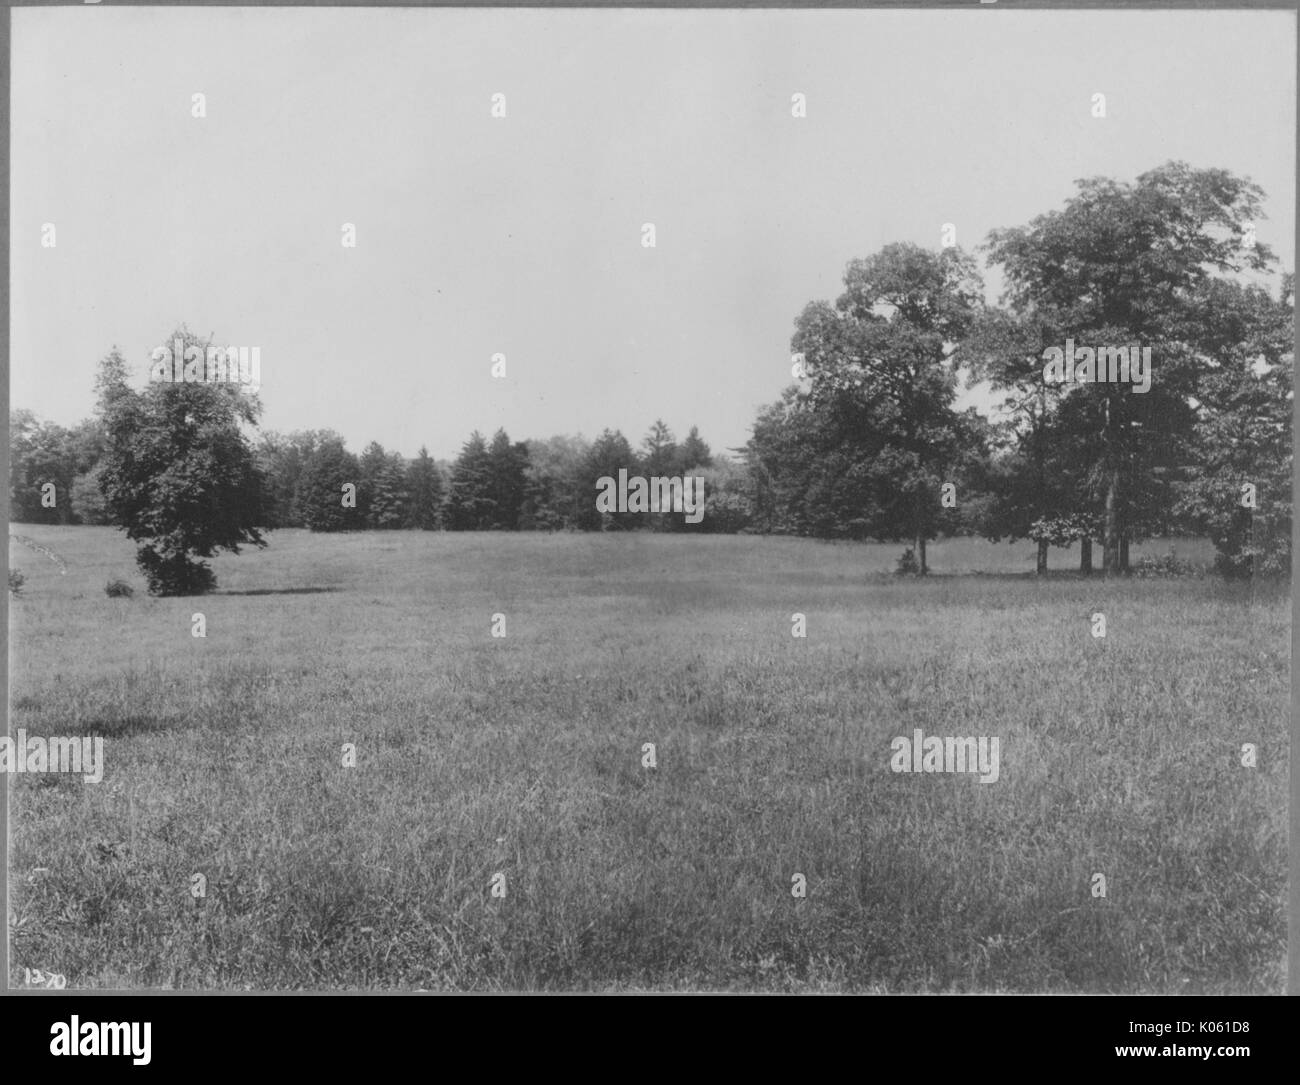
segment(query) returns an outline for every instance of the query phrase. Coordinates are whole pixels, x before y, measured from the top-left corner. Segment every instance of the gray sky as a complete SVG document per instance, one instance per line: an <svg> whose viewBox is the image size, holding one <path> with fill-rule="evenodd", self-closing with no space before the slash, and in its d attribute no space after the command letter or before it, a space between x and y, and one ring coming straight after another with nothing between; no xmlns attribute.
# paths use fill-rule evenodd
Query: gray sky
<svg viewBox="0 0 1300 1085"><path fill-rule="evenodd" d="M1294 268L1295 13L1285 12L928 11L578 11L117 8L93 6L12 10L11 404L69 426L92 412L95 364L116 343L144 383L150 353L180 322L225 344L261 347L265 428L336 428L357 452L372 438L408 456L424 442L435 456L452 458L472 430L505 427L514 440L619 427L635 445L658 416L682 436L693 422L716 451L745 442L756 411L788 385L792 322L808 300L837 297L845 263L899 240L937 248L945 221L969 251L991 230L1061 206L1077 178L1100 174L1127 180L1172 158L1251 176L1269 196L1257 237ZM490 377L493 353L507 355L507 380ZM341 247L342 223L356 224L357 248ZM57 248L40 246L44 222L56 224ZM492 94L506 94L507 117L490 116ZM642 223L656 224L656 248L641 247ZM1106 94L1106 119L1090 115L1094 92ZM806 94L807 117L791 117L793 93ZM206 118L191 116L192 94L206 94Z"/></svg>

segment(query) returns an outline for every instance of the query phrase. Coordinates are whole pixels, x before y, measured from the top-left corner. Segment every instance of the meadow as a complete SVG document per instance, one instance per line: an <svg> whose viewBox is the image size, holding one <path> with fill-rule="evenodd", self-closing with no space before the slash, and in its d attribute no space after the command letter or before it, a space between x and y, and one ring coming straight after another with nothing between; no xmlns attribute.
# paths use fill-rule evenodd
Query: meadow
<svg viewBox="0 0 1300 1085"><path fill-rule="evenodd" d="M68 572L11 540L10 559L27 578L10 607L10 734L103 736L107 768L98 785L67 774L10 775L10 985L39 967L81 988L1281 993L1284 986L1290 598L1203 578L1110 580L1075 576L1077 551L1052 551L1052 575L1034 577L1032 544L934 543L927 580L890 576L901 547L738 536L272 532L269 549L216 559L217 593L183 600L145 597L130 542L112 528L11 526L64 557ZM928 735L1000 737L1000 778L891 772L890 741L917 728ZM137 586L134 598L107 598L103 586L117 576ZM1180 554L1209 562L1204 544L1180 544ZM1242 766L1242 743L1257 744L1257 767ZM1091 635L1095 612L1106 614L1106 637ZM806 637L792 637L793 614L805 615ZM193 614L203 613L207 636L192 637ZM1134 560L1169 546L1134 547Z"/></svg>

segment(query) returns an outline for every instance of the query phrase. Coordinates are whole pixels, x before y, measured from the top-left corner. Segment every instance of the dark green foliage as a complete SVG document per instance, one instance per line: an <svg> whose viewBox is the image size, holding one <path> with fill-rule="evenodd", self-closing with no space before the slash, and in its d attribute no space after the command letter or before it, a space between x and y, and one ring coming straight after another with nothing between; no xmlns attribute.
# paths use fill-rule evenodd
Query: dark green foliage
<svg viewBox="0 0 1300 1085"><path fill-rule="evenodd" d="M1090 383L1063 390L1062 416L1052 424L1075 437L1091 487L1100 494L1105 520L1105 570L1123 572L1123 539L1157 528L1171 519L1183 468L1195 458L1196 401L1201 380L1242 337L1243 330L1219 304L1216 274L1265 270L1274 259L1267 247L1246 245L1247 225L1262 216L1262 192L1256 185L1218 169L1196 170L1174 161L1143 175L1133 185L1099 177L1078 182L1079 193L1061 210L1038 216L1026 226L992 231L987 247L992 263L1005 267L1009 310L1033 349L1011 353L1016 359L1039 357L1043 346L1064 347L1067 338L1086 346L1138 344L1152 351L1151 388L1139 394L1127 383ZM1004 386L1031 387L1038 378L1028 369L1019 379L1004 380ZM1051 512L1086 511L1077 506Z"/></svg>
<svg viewBox="0 0 1300 1085"><path fill-rule="evenodd" d="M405 511L405 526L425 530L435 530L440 526L443 500L443 481L441 472L436 463L430 456L426 448L422 446L417 456L407 464L406 487L408 499Z"/></svg>
<svg viewBox="0 0 1300 1085"><path fill-rule="evenodd" d="M611 478L617 484L620 469L626 470L629 476L641 473L640 461L621 431L605 429L592 444L585 459L578 487L578 526L585 530L627 530L644 525L648 514L625 512L601 512L596 509L596 497L600 489L597 482L602 478Z"/></svg>
<svg viewBox="0 0 1300 1085"><path fill-rule="evenodd" d="M492 464L486 441L476 430L465 444L453 467L449 494L445 512L446 527L450 530L485 530L492 524L496 513L492 496Z"/></svg>
<svg viewBox="0 0 1300 1085"><path fill-rule="evenodd" d="M125 362L115 352L102 362L98 385L100 417L108 439L102 462L102 487L110 515L140 545L137 559L154 595L187 595L211 590L216 581L206 563L194 561L225 549L239 554L241 545L265 546L258 527L263 524L263 480L251 445L240 425L254 426L261 408L258 399L227 384L150 382L142 392L134 392L126 382ZM203 346L193 335L181 329L172 337Z"/></svg>
<svg viewBox="0 0 1300 1085"><path fill-rule="evenodd" d="M358 508L364 526L373 529L393 529L401 527L408 498L405 462L399 454L388 454L378 442L371 442L363 452L359 462L360 480L358 488Z"/></svg>
<svg viewBox="0 0 1300 1085"><path fill-rule="evenodd" d="M497 430L488 452L488 493L492 511L486 527L495 530L519 530L527 483L528 447L523 443L511 443L505 431Z"/></svg>
<svg viewBox="0 0 1300 1085"><path fill-rule="evenodd" d="M101 484L102 468L97 464L91 470L79 475L74 479L71 490L71 507L74 520L80 523L94 525L103 525L111 523L111 517Z"/></svg>
<svg viewBox="0 0 1300 1085"><path fill-rule="evenodd" d="M318 450L331 442L343 445L343 438L332 430L295 431L287 436L272 432L264 433L258 450L259 462L267 479L267 526L273 528L304 527L308 526L304 516L306 505L299 495L308 462Z"/></svg>
<svg viewBox="0 0 1300 1085"><path fill-rule="evenodd" d="M699 435L698 427L693 425L687 437L677 450L677 461L675 465L678 469L666 473L670 474L683 474L695 468L708 468L713 466L714 460L708 445Z"/></svg>
<svg viewBox="0 0 1300 1085"><path fill-rule="evenodd" d="M314 532L332 532L360 529L365 526L359 507L344 507L345 484L357 485L359 498L360 468L356 457L345 449L342 438L331 437L326 439L312 452L303 469L297 492L297 514L304 525Z"/></svg>
<svg viewBox="0 0 1300 1085"><path fill-rule="evenodd" d="M1177 555L1175 546L1171 545L1167 554L1156 557L1144 557L1132 565L1133 575L1142 578L1169 578L1196 577L1202 575L1203 569L1195 563L1181 559Z"/></svg>
<svg viewBox="0 0 1300 1085"><path fill-rule="evenodd" d="M521 527L526 530L577 530L582 520L583 486L586 458L590 450L589 444L580 437L557 436L544 441L528 441L528 464L526 469L524 506L520 516Z"/></svg>
<svg viewBox="0 0 1300 1085"><path fill-rule="evenodd" d="M1217 348L1218 366L1201 380L1195 432L1198 454L1179 490L1178 511L1192 530L1207 535L1216 545L1216 570L1230 578L1290 576L1292 503L1293 279L1288 274L1276 301L1263 290L1222 283L1210 299L1233 330ZM1244 504L1247 484L1254 487L1253 509Z"/></svg>
<svg viewBox="0 0 1300 1085"><path fill-rule="evenodd" d="M956 379L950 360L952 346L970 326L981 288L973 261L954 247L935 254L910 244L894 244L869 258L850 262L844 278L846 289L833 307L824 302L810 303L799 317L791 348L803 355L811 389L805 395L789 396L780 414L762 419L769 427L780 420L793 421L813 439L800 455L809 466L802 483L802 525L810 534L914 540L922 575L926 572L925 545L945 524L938 498L942 483L959 484L982 455L983 425L970 413L958 414L953 407Z"/></svg>

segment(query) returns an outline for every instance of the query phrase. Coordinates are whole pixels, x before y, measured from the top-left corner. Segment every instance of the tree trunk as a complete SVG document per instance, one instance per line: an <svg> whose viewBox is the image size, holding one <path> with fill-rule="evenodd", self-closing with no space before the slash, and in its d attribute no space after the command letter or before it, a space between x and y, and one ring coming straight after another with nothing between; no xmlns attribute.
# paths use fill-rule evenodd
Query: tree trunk
<svg viewBox="0 0 1300 1085"><path fill-rule="evenodd" d="M1119 571L1124 574L1130 573L1129 558L1129 537L1127 533L1122 533L1120 537Z"/></svg>
<svg viewBox="0 0 1300 1085"><path fill-rule="evenodd" d="M1114 575L1120 571L1120 527L1118 518L1119 469L1112 469L1109 473L1105 505L1104 550L1104 570L1107 575Z"/></svg>
<svg viewBox="0 0 1300 1085"><path fill-rule="evenodd" d="M926 541L924 534L918 533L914 538L915 544L914 548L919 567L919 575L923 576L928 574L928 568L926 554Z"/></svg>
<svg viewBox="0 0 1300 1085"><path fill-rule="evenodd" d="M1107 485L1105 501L1104 544L1104 571L1107 576L1122 572L1121 539L1122 532L1120 492L1121 482L1119 441L1117 437L1119 406L1108 398L1106 402L1105 449L1107 468Z"/></svg>
<svg viewBox="0 0 1300 1085"><path fill-rule="evenodd" d="M1092 571L1092 541L1090 537L1085 536L1080 539L1080 573L1084 575L1090 575Z"/></svg>
<svg viewBox="0 0 1300 1085"><path fill-rule="evenodd" d="M1041 575L1046 573L1048 566L1047 562L1048 556L1048 539L1039 539L1037 543L1036 575Z"/></svg>

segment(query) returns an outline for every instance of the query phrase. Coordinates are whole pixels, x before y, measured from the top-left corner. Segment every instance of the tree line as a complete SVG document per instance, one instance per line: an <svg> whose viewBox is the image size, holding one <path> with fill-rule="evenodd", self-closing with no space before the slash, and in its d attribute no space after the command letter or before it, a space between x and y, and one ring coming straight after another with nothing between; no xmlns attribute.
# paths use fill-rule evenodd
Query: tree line
<svg viewBox="0 0 1300 1085"><path fill-rule="evenodd" d="M315 531L378 530L408 528L458 531L603 530L647 527L658 530L690 530L679 512L615 515L597 512L593 498L601 476L617 476L619 468L649 476L702 475L708 481L726 473L694 426L680 444L663 420L656 421L637 451L620 431L607 429L593 441L574 435L513 443L505 430L498 430L490 442L476 430L464 444L454 463L438 464L423 446L411 461L373 441L358 456L348 451L342 437L330 431L299 432L285 437L268 433L258 447L258 459L268 484L267 527L303 527ZM721 516L706 530L725 530Z"/></svg>
<svg viewBox="0 0 1300 1085"><path fill-rule="evenodd" d="M142 545L140 560L154 590L201 590L210 582L191 560L242 544L263 545L262 529L591 530L743 531L911 542L919 574L927 572L926 543L944 534L1036 542L1041 572L1050 546L1080 542L1080 570L1091 571L1095 544L1106 572L1127 572L1132 541L1176 532L1209 536L1226 576L1290 573L1293 279L1285 273L1276 292L1243 280L1242 272L1268 272L1277 258L1253 237L1264 195L1255 184L1224 171L1170 163L1125 184L1101 177L1079 182L1077 196L1024 226L994 231L979 248L1007 285L997 304L988 304L975 258L954 245L935 250L895 243L848 265L838 300L810 302L795 320L791 386L757 415L749 441L730 456L712 453L694 426L681 442L657 419L637 449L618 431L515 442L501 429L489 440L475 431L452 464L437 463L424 448L410 461L372 441L358 456L331 430L252 436L261 401L227 384L152 383L135 392L116 350L100 364L97 415L69 431L18 410L11 417L10 518L24 522L117 523ZM679 512L602 513L595 507L596 480L623 470L648 477L704 477L705 516L693 525ZM1151 358L1148 380L1061 381L1043 361L1076 343L1098 354L1131 347ZM954 407L960 380L985 382L1004 399L995 418ZM204 347L184 328L173 336Z"/></svg>

